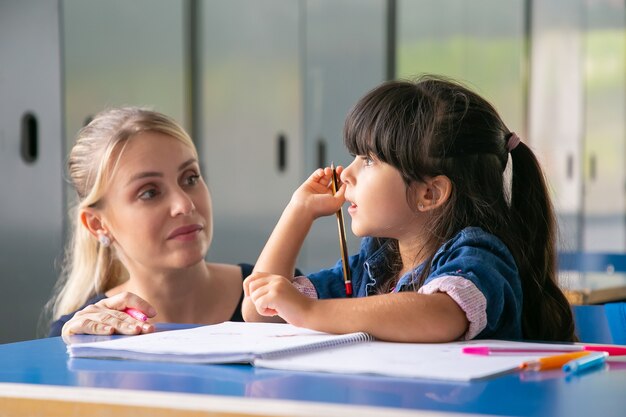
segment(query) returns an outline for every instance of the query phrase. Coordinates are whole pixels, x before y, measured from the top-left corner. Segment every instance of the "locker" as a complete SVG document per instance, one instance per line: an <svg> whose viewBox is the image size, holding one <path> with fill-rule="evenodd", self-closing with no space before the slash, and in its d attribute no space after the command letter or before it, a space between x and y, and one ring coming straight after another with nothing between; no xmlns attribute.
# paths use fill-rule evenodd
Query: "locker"
<svg viewBox="0 0 626 417"><path fill-rule="evenodd" d="M533 6L531 70L530 130L554 191L554 199L559 218L561 236L559 248L563 251L619 252L626 250L626 204L624 159L626 155L626 123L623 118L626 111L626 41L624 37L626 7L623 2L601 1L596 2L542 1Z"/></svg>
<svg viewBox="0 0 626 417"><path fill-rule="evenodd" d="M0 154L2 202L0 206L0 270L2 274L0 312L6 317L14 317L13 323L0 329L0 343L45 335L45 327L35 333L42 308L49 298L60 271L68 220L65 208L74 204L74 192L64 180L66 155L78 130L97 112L109 106L130 105L148 106L172 116L190 129L189 63L188 4L184 1L86 1L62 0L57 2L32 0L10 1L0 2Z"/></svg>
<svg viewBox="0 0 626 417"><path fill-rule="evenodd" d="M209 259L223 262L254 262L293 192L321 162L345 164L350 161L341 139L344 117L354 102L368 90L384 80L386 75L386 2L382 0L368 1L307 1L273 0L260 3L253 0L201 1L200 46L201 109L200 114L203 162L214 201L215 233ZM339 246L334 216L316 221L298 261L298 266L307 272L334 264L339 257ZM358 250L358 242L353 238L350 245L352 251Z"/></svg>
<svg viewBox="0 0 626 417"><path fill-rule="evenodd" d="M339 2L332 0L317 0L305 2L304 37L304 52L306 65L303 70L304 92L304 148L306 170L302 180L321 165L330 165L331 161L338 165L347 166L352 160L344 146L342 133L346 115L355 102L368 91L392 76L389 72L387 25L389 17L388 2L383 0L346 0ZM316 220L304 247L300 264L305 270L314 271L334 265L340 257L336 217L331 216ZM358 253L360 239L354 236L350 229L350 215L344 210L349 253Z"/></svg>
<svg viewBox="0 0 626 417"><path fill-rule="evenodd" d="M48 298L56 279L63 246L63 182L60 37L58 2L31 0L8 0L0 2L0 261L0 315L5 319L0 329L0 343L35 338L41 310Z"/></svg>

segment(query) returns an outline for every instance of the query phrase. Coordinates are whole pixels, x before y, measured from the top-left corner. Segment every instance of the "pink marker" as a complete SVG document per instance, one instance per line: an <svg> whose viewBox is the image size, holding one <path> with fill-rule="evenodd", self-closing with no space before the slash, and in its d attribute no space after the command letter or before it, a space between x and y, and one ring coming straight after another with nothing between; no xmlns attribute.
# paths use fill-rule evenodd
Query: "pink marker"
<svg viewBox="0 0 626 417"><path fill-rule="evenodd" d="M511 354L515 355L526 354L556 353L561 352L586 351L595 352L606 352L612 356L619 356L626 355L626 346L614 345L565 345L546 345L545 347L537 346L528 347L480 346L469 346L462 348L462 352L466 354L485 355Z"/></svg>
<svg viewBox="0 0 626 417"><path fill-rule="evenodd" d="M138 320L143 321L147 321L148 317L142 312L140 310L133 308L129 307L123 310L123 311L127 314Z"/></svg>

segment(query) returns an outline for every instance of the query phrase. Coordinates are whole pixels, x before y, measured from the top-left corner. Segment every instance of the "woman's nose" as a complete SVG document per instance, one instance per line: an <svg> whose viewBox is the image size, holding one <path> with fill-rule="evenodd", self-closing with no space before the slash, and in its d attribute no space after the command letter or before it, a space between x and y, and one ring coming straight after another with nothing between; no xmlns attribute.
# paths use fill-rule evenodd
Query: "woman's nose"
<svg viewBox="0 0 626 417"><path fill-rule="evenodd" d="M182 190L178 190L175 194L173 199L172 206L172 216L187 215L191 214L195 210L195 206L191 196Z"/></svg>

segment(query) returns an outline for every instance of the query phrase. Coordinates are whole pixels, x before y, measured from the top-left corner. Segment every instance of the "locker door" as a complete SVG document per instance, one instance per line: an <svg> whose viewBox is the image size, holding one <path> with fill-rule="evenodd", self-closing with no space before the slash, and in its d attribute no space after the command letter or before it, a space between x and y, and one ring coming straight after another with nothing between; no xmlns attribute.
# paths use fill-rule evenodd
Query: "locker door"
<svg viewBox="0 0 626 417"><path fill-rule="evenodd" d="M220 262L255 262L291 194L299 184L303 172L302 155L302 100L299 49L301 45L299 30L300 8L299 3L291 0L222 0L199 2L199 86L200 90L199 125L203 167L213 199L214 217L214 238L208 258Z"/></svg>
<svg viewBox="0 0 626 417"><path fill-rule="evenodd" d="M315 0L305 2L304 45L305 63L304 72L305 92L304 96L306 176L322 165L329 165L332 160L337 165L347 165L353 160L344 147L342 132L346 115L359 98L387 78L387 0L344 0L339 2L332 0ZM335 215L316 220L307 240L300 265L307 270L315 270L333 265L340 257L340 253ZM356 253L359 248L359 239L352 234L350 228L350 216L344 212L349 253Z"/></svg>
<svg viewBox="0 0 626 417"><path fill-rule="evenodd" d="M524 0L503 2L496 0L481 0L468 2L464 0L435 0L425 1L399 0L397 8L398 18L397 41L397 77L413 77L425 72L449 76L464 82L493 103L509 127L517 131L524 140L525 120L525 67Z"/></svg>
<svg viewBox="0 0 626 417"><path fill-rule="evenodd" d="M186 64L188 49L187 39L186 4L185 0L137 0L133 1L119 0L62 0L65 117L67 149L71 149L77 131L96 113L108 107L126 105L147 106L173 117L187 129L191 128L189 121L188 72Z"/></svg>
<svg viewBox="0 0 626 417"><path fill-rule="evenodd" d="M583 156L584 160L583 241L582 249L589 251L597 251L622 252L626 250L626 168L625 164L626 150L626 80L626 39L625 35L626 3L606 0L591 2L583 2L584 22L583 32L584 70L584 91L585 101L583 113L585 122Z"/></svg>
<svg viewBox="0 0 626 417"><path fill-rule="evenodd" d="M0 343L34 338L41 309L48 299L57 276L63 241L62 152L60 47L58 2L43 0L7 0L0 2L0 315L6 319L0 329Z"/></svg>
<svg viewBox="0 0 626 417"><path fill-rule="evenodd" d="M582 230L581 225L582 197L582 143L584 123L582 115L584 102L582 59L583 55L581 30L582 20L582 8L579 1L561 0L545 0L533 3L531 38L529 106L529 139L542 164L553 192L553 199L558 218L560 238L558 242L560 251L575 251L581 249Z"/></svg>

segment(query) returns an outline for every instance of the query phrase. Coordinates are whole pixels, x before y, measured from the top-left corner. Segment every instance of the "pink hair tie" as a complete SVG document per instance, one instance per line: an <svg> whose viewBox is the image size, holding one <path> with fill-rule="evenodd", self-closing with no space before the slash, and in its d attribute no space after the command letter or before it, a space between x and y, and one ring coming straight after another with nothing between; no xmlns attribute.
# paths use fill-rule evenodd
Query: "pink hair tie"
<svg viewBox="0 0 626 417"><path fill-rule="evenodd" d="M519 137L515 132L511 132L509 138L508 136L507 144L507 148L508 152L510 152L518 146L521 141Z"/></svg>

